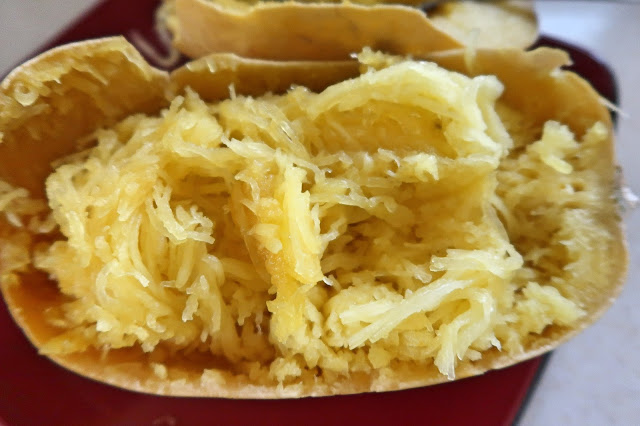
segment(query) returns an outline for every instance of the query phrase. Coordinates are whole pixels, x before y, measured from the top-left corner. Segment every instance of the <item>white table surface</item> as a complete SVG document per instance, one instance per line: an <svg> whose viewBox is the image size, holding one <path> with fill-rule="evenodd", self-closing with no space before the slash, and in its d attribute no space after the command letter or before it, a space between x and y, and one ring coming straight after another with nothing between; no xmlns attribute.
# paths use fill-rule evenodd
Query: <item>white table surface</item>
<svg viewBox="0 0 640 426"><path fill-rule="evenodd" d="M640 308L640 209L626 216L630 256L629 279L619 299L597 324L555 351L538 387L520 421L525 426L568 425L640 425ZM618 79L622 110L629 116L619 122L617 150L619 161L624 170L627 183L636 193L640 193L640 32L640 4L626 4L590 1L537 1L542 32L561 38L588 49L612 67ZM45 40L52 36L80 13L95 4L97 0L0 0L0 76Z"/></svg>

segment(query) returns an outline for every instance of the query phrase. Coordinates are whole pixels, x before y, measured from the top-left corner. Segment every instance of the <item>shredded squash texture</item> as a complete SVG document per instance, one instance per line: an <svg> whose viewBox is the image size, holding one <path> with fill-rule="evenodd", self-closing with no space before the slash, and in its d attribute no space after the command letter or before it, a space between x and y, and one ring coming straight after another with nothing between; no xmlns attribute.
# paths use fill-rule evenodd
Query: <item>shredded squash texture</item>
<svg viewBox="0 0 640 426"><path fill-rule="evenodd" d="M25 191L5 185L0 188L0 207L10 222L26 231L22 235L52 232L54 219L63 237L52 243L35 245L34 265L50 274L68 300L59 311L47 312L51 322L63 331L40 350L61 355L91 348L112 349L139 345L143 349L210 353L238 369L280 384L318 374L328 379L357 372L380 372L398 363L435 364L441 373L453 379L460 360L478 360L486 350L519 351L530 336L552 325L572 325L584 313L571 296L570 284L589 279L589 248L608 236L584 231L593 218L597 177L589 171L588 155L577 156L606 139L606 127L597 123L579 142L563 124L548 121L541 136L513 124L527 119L497 103L504 87L494 76L467 77L426 62L378 63L374 54L360 77L334 85L318 95L298 86L284 96L239 97L208 105L189 89L158 116L136 115L93 135L97 145L63 160L46 182L51 218L42 217L43 206L31 204ZM19 272L30 260L22 241L0 244Z"/></svg>

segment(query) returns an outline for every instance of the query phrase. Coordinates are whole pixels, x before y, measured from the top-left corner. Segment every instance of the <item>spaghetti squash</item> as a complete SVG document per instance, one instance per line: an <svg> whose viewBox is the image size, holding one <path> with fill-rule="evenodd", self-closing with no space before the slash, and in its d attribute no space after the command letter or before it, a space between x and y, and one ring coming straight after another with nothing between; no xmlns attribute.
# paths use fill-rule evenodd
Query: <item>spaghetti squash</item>
<svg viewBox="0 0 640 426"><path fill-rule="evenodd" d="M556 69L566 57L557 51L477 51L473 72L462 73L469 62L463 52L441 54L419 62L365 50L345 68L360 75L338 79L317 93L298 85L281 94L246 95L251 89L219 79L233 59L209 56L166 77L148 67L131 47L116 38L96 42L83 54L62 48L72 66L37 87L27 86L29 73L58 70L44 59L10 76L3 86L2 146L8 154L29 157L19 143L52 143L9 123L43 116L65 142L75 120L100 124L55 155L53 169L40 175L7 173L17 166L3 161L0 206L2 214L0 264L3 293L14 315L43 354L81 373L132 389L165 394L271 398L396 389L451 380L513 363L555 346L593 320L619 287L625 257L615 199L610 120L594 91L579 78ZM123 66L105 69L95 63L127 64L131 83L165 88L167 101L148 91L147 99L127 98L119 108L106 102L101 93L112 88ZM556 87L544 106L506 85L523 76L532 87ZM229 90L224 100L193 89L189 79ZM261 73L275 72L272 63L237 60L231 69L249 68ZM91 106L60 103L76 93L89 96ZM585 99L577 115L572 95L578 93ZM45 179L46 202L36 192ZM136 102L157 106L144 112Z"/></svg>

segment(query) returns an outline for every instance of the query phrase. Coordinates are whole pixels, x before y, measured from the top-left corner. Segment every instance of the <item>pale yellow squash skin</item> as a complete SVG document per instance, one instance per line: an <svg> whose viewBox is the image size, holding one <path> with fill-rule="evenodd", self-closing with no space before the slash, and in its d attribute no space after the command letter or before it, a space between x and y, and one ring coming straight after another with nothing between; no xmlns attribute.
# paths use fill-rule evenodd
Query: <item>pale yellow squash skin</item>
<svg viewBox="0 0 640 426"><path fill-rule="evenodd" d="M444 4L426 14L421 10L402 3L381 3L373 4L318 2L259 2L251 4L233 0L214 1L200 0L175 0L175 7L168 12L169 27L174 34L174 43L178 50L192 58L198 58L211 53L234 53L244 57L280 60L344 60L366 47L392 54L421 56L429 52L450 49L466 45L495 48L510 47L528 47L537 38L537 21L531 5L524 2L500 2L496 4L478 4L471 2Z"/></svg>
<svg viewBox="0 0 640 426"><path fill-rule="evenodd" d="M427 16L439 30L451 36L465 45L480 48L526 48L534 43L538 35L538 25L534 5L531 1L508 0L500 1L481 2L476 1L446 2L440 4L433 10L427 12Z"/></svg>
<svg viewBox="0 0 640 426"><path fill-rule="evenodd" d="M50 171L50 161L72 152L76 140L98 128L137 112L154 113L167 106L170 99L188 85L198 91L204 100L213 101L224 97L233 81L236 93L256 95L268 90L281 93L292 84L312 84L318 90L358 74L358 63L283 63L247 60L231 55L209 56L169 74L153 69L123 38L109 38L60 47L44 54L13 71L0 85L0 179L28 189L35 197L43 197L44 180ZM329 383L322 381L297 383L283 386L258 384L247 376L231 374L227 365L205 356L196 357L178 354L163 361L168 379L155 374L152 363L155 355L135 347L102 353L92 349L82 353L50 356L53 361L81 375L116 386L136 391L164 395L237 398L289 398L397 390L440 383L447 380L434 366L420 367L413 364L399 364L390 375L372 377L366 374L356 373ZM597 93L577 75L557 70L569 59L565 53L548 48L526 53L519 50L478 50L470 61L463 50L432 55L427 58L447 68L471 75L494 74L506 85L502 100L508 105L521 111L540 125L549 120L560 120L581 136L595 120L604 123L612 135L610 118ZM606 268L608 279L573 294L587 314L575 327L548 326L541 335L533 335L524 344L523 352L509 356L494 349L483 353L480 361L459 363L456 369L456 379L480 374L488 370L502 368L551 350L594 322L612 302L621 290L626 271L627 257L621 222L613 198L616 184L613 140L602 146L598 172L602 175L604 190L611 195L609 215L601 220L605 230L614 236L614 242L606 248L611 262ZM64 302L64 298L57 290L56 285L41 272L30 271L20 274L20 283L7 279L2 279L2 293L12 315L34 346L39 347L60 332L45 321L45 311ZM72 87L66 82L77 78L88 79L96 84ZM12 234L11 226L3 219L0 223L0 237ZM203 365L210 369L213 363L217 367L203 375ZM67 110L64 99L73 101ZM543 98L531 95L545 93Z"/></svg>

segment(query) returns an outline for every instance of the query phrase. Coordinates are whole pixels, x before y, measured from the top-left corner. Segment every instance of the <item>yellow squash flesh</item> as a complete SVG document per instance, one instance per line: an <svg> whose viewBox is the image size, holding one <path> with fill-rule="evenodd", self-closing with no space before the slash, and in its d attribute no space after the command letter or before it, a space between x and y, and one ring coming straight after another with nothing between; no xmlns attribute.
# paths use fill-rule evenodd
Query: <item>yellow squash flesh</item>
<svg viewBox="0 0 640 426"><path fill-rule="evenodd" d="M280 398L394 390L438 383L508 366L552 349L596 320L620 291L626 268L626 251L615 199L615 163L610 117L594 90L578 76L558 69L568 61L565 53L555 50L477 50L472 59L462 51L430 54L428 65L364 51L359 62L275 62L243 59L232 55L213 55L191 63L169 75L152 69L124 39L112 38L65 46L44 54L11 73L0 87L0 203L0 285L11 314L35 346L56 362L80 374L127 389L158 394L242 398ZM63 239L55 229L43 198L51 163L98 140L99 149L69 158L47 182L46 189ZM150 306L168 310L164 314L148 317L118 338L118 326ZM244 98L287 91L291 85L311 86L320 96L299 88L282 97ZM109 306L116 306L91 325L81 316ZM110 265L141 263L147 266L120 273ZM128 236L147 236L129 246L120 244ZM449 335L455 337L452 356L444 348ZM221 272L229 284L210 285ZM389 120L400 120L404 130L398 134ZM133 309L119 303L140 296ZM359 115L359 102L374 115ZM402 87L420 77L423 85ZM179 332L166 339L172 323ZM413 224L415 214L430 218ZM477 330L481 322L498 325ZM57 284L43 270L61 278ZM474 342L459 343L474 334Z"/></svg>

